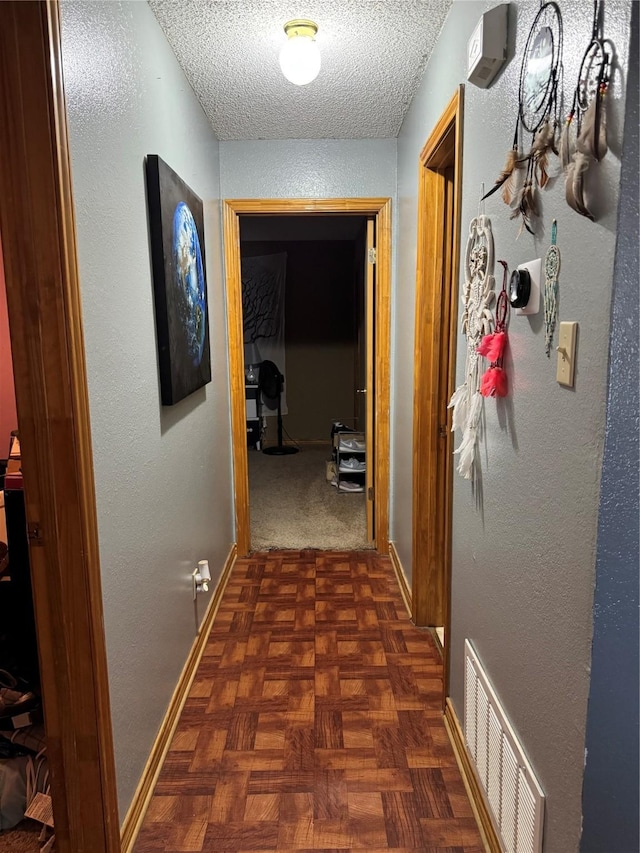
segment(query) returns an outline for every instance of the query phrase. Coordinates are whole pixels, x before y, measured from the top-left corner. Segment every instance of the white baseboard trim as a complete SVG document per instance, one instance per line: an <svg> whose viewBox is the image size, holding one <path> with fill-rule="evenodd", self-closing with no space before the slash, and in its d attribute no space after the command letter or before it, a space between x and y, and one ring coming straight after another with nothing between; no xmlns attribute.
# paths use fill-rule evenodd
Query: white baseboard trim
<svg viewBox="0 0 640 853"><path fill-rule="evenodd" d="M233 544L227 557L218 583L182 671L129 808L121 828L121 853L132 853L135 842L143 821L161 769L207 642L214 619L216 615L233 566L237 558L237 545Z"/></svg>
<svg viewBox="0 0 640 853"><path fill-rule="evenodd" d="M401 593L405 606L410 617L412 616L412 597L400 559L394 543L389 541L389 554L399 585Z"/></svg>

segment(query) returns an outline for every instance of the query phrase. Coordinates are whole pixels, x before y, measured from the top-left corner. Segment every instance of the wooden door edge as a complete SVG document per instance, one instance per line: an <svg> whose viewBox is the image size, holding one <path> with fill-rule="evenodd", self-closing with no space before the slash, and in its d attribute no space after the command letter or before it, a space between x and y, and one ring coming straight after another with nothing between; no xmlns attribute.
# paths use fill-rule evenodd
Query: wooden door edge
<svg viewBox="0 0 640 853"><path fill-rule="evenodd" d="M375 217L378 245L377 259L375 371L380 383L375 405L375 511L376 550L383 555L388 555L389 493L389 439L391 279L391 199L387 197L369 198L281 199L225 199L223 203L223 220L230 384L232 423L232 446L235 496L236 539L239 556L247 556L250 550L250 536L248 498L248 460L246 444L244 385L244 360L242 328L242 310L239 216L245 214L276 215L370 215Z"/></svg>
<svg viewBox="0 0 640 853"><path fill-rule="evenodd" d="M30 546L35 613L58 851L65 853L87 848L98 853L116 853L120 848L116 786L104 635L92 451L78 275L57 0L40 3L9 2L0 4L2 50L0 89L1 130L0 201L7 294L28 521L40 525L41 541Z"/></svg>
<svg viewBox="0 0 640 853"><path fill-rule="evenodd" d="M244 376L244 352L243 343L239 216L230 202L225 202L223 209L223 237L225 257L227 324L229 359L232 455L234 491L234 510L236 543L239 557L247 557L250 547L250 532L248 468L246 429L246 412Z"/></svg>
<svg viewBox="0 0 640 853"><path fill-rule="evenodd" d="M439 171L451 156L449 146L453 146L455 173L453 224L453 240L451 338L455 345L456 336L460 242L460 207L462 187L462 138L464 85L459 85L429 136L419 156L416 286L415 343L414 367L412 588L413 618L417 625L445 626L446 637L450 636L448 598L450 594L450 567L440 565L440 557L435 552L435 531L439 520L433 482L430 488L425 487L426 472L436 470L437 453L446 452L451 459L450 416L447 421L446 451L440 451L439 415L430 403L437 398L433 371L438 359L435 349L439 344L436 319L439 309L433 284L438 278L437 257L426 248L428 239L436 246L443 236L441 217L425 215L427 189L437 193L442 190L436 185L441 178ZM425 592L432 582L440 587L435 605L426 599ZM455 377L455 349L449 347L449 386ZM452 479L449 471L447 502L452 503ZM448 678L448 642L445 647L445 678ZM438 229L434 234L427 231L428 223ZM451 537L450 529L445 535Z"/></svg>
<svg viewBox="0 0 640 853"><path fill-rule="evenodd" d="M371 452L374 445L374 425L375 421L374 410L375 399L374 394L374 362L375 348L373 337L375 306L375 220L368 218L365 224L366 231L365 242L364 298L365 316L364 320L365 332L365 437L366 446L365 463L366 536L368 545L375 546L375 503L374 496L375 470L369 463L376 455Z"/></svg>
<svg viewBox="0 0 640 853"><path fill-rule="evenodd" d="M389 493L390 471L390 386L391 364L391 263L392 241L391 202L389 198L378 210L376 217L376 262L375 325L375 374L376 380L375 413L375 506L375 545L379 554L387 556L389 552Z"/></svg>
<svg viewBox="0 0 640 853"><path fill-rule="evenodd" d="M461 224L462 195L464 108L464 84L460 84L457 93L457 110L455 128L455 160L454 164L455 174L453 220L453 259L451 274L454 285L451 296L449 351L449 383L448 394L449 400L455 391L456 377L456 357L459 322L458 316L460 287ZM449 695L451 656L451 621L453 505L453 434L451 430L452 413L449 412L447 424L448 435L446 451L449 459L448 484L448 507L449 527L445 532L447 544L443 597L445 642L444 647L443 704Z"/></svg>

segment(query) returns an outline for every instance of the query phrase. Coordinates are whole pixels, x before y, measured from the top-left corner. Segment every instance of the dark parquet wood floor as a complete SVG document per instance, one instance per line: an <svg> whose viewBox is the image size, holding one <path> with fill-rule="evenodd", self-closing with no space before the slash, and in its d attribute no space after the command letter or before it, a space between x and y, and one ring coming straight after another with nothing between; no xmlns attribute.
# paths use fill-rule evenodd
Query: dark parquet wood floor
<svg viewBox="0 0 640 853"><path fill-rule="evenodd" d="M482 843L442 720L441 708L442 666L431 634L411 626L389 560L368 552L261 552L236 563L135 847L136 853L276 851L280 853L363 850L373 853L482 853Z"/></svg>

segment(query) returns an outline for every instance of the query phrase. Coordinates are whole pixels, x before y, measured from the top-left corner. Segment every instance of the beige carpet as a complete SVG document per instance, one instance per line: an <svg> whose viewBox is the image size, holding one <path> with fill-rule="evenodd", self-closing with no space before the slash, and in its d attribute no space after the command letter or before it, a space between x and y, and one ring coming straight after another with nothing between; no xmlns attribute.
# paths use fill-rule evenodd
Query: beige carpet
<svg viewBox="0 0 640 853"><path fill-rule="evenodd" d="M325 448L302 448L298 454L287 456L269 456L253 450L249 450L249 476L251 543L252 550L313 548L337 550L367 548L365 493L350 494L340 493L326 481L325 463L331 456L330 444Z"/></svg>

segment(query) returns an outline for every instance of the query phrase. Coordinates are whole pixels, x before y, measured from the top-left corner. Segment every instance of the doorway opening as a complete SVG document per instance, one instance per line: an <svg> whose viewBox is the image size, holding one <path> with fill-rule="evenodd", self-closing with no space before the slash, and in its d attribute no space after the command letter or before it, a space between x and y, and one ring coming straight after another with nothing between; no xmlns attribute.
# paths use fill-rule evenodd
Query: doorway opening
<svg viewBox="0 0 640 853"><path fill-rule="evenodd" d="M367 530L366 463L371 460L366 453L366 315L365 306L367 219L362 216L240 216L241 261L251 544L252 550L321 548L357 550L371 546L372 532ZM364 449L347 451L359 439L365 441Z"/></svg>
<svg viewBox="0 0 640 853"><path fill-rule="evenodd" d="M18 431L18 422L2 246L0 240L0 791L0 826L3 844L19 849L27 837L35 845L41 828L24 817L34 795L49 796L49 770L42 707L36 628L34 615L21 453Z"/></svg>
<svg viewBox="0 0 640 853"><path fill-rule="evenodd" d="M412 605L416 625L433 627L444 648L444 696L448 695L450 607L452 485L452 453L451 414L447 406L455 385L455 358L457 333L458 283L460 244L460 208L462 184L462 145L463 85L457 90L436 125L419 156L418 225L414 383L413 560Z"/></svg>
<svg viewBox="0 0 640 853"><path fill-rule="evenodd" d="M303 452L289 458L275 456L268 460L272 471L284 470L283 463L300 468L316 454L315 472L325 490L339 489L341 481L357 483L358 493L341 495L341 500L363 499L367 536L361 540L385 555L388 551L389 355L390 199L329 199L325 200L234 200L225 202L225 237L236 521L236 539L241 556L263 543L253 543L250 509L255 513L259 498L250 494L249 452L253 468L264 467L265 460L258 458L264 440L271 447L277 440L276 418L264 414L264 395L247 387L249 380L259 381L259 372L252 372L252 358L275 363L276 356L285 361L290 382L285 376L285 396L288 390L302 403L291 408L287 397L283 402L283 441L297 444ZM256 262L243 263L243 243L245 258L265 257L269 247L281 250L270 255L285 254L280 236L318 234L329 227L331 236L350 234L352 245L344 251L349 260L350 306L345 302L344 328L351 324L350 338L321 357L316 348L309 346L310 330L299 322L287 352L268 349L268 342L247 333L243 303L243 277ZM318 310L340 312L338 289L322 282L322 273L315 270L315 295L301 296L303 285L290 298L300 304L293 311L308 312L309 300L318 299ZM367 459L362 473L338 472L339 459L355 467L360 460ZM342 352L348 382L336 383L334 375ZM282 547L281 533L276 529L269 547ZM266 359L251 349L256 343L274 357ZM250 414L257 423L255 436L248 435ZM330 485L332 461L336 463L336 488ZM292 239L289 254L300 254ZM351 438L334 433L356 430ZM354 260L359 250L364 259L361 265ZM319 248L305 247L318 258ZM305 404L315 393L320 399ZM357 269L363 282L357 287ZM325 275L330 274L330 265L325 265ZM336 368L328 368L333 358Z"/></svg>

